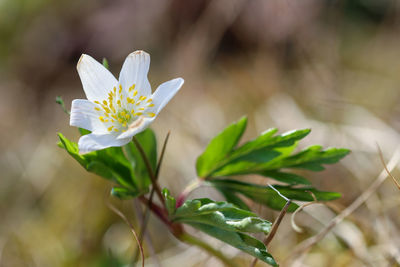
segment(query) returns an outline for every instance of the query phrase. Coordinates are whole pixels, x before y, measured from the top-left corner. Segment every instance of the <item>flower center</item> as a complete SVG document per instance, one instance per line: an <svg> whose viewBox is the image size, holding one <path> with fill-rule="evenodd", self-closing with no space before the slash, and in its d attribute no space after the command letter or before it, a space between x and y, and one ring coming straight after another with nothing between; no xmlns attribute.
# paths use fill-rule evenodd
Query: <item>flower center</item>
<svg viewBox="0 0 400 267"><path fill-rule="evenodd" d="M99 114L99 120L106 125L108 131L113 132L125 131L130 123L136 120L139 116L154 117L156 114L152 112L145 112L150 108L154 106L152 99L142 95L139 96L134 84L127 90L123 90L122 85L119 85L119 90L115 86L108 94L108 99L101 102L95 100L96 107L94 108Z"/></svg>

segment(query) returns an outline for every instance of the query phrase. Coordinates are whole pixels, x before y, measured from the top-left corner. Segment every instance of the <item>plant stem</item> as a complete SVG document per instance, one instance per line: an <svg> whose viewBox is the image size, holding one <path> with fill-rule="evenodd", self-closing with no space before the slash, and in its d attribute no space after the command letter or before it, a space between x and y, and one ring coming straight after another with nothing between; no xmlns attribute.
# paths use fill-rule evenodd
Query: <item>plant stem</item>
<svg viewBox="0 0 400 267"><path fill-rule="evenodd" d="M189 244L197 246L208 252L210 254L216 257L220 260L227 266L237 266L232 260L228 258L222 253L206 243L186 233L183 233L179 236L177 236L178 239Z"/></svg>
<svg viewBox="0 0 400 267"><path fill-rule="evenodd" d="M140 243L142 243L147 227L150 214L150 207L152 204L154 194L155 190L155 187L152 187L147 205L143 216L139 235L139 239ZM161 166L165 153L166 146L169 138L170 132L168 132L165 138L164 142L160 156L157 166L155 174L155 179L157 182L159 174ZM136 262L138 258L139 254L139 250L136 250L135 254L134 255L134 262Z"/></svg>
<svg viewBox="0 0 400 267"><path fill-rule="evenodd" d="M153 171L150 163L145 153L143 148L136 138L134 135L133 139L132 139L139 152L140 153L145 164L153 186L159 198L163 205L164 207L165 205L165 201L162 195L161 190L158 184L157 185L156 177Z"/></svg>

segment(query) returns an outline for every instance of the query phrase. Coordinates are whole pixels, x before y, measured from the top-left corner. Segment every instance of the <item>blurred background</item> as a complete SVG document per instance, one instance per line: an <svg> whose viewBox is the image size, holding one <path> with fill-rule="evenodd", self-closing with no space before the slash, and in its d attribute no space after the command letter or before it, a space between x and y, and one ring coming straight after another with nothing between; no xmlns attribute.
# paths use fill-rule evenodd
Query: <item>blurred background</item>
<svg viewBox="0 0 400 267"><path fill-rule="evenodd" d="M69 118L55 102L56 96L62 96L69 110L72 99L85 98L76 69L76 64L81 54L86 53L100 61L104 57L108 58L111 70L117 77L125 57L132 51L141 49L150 53L152 59L149 77L153 90L162 82L177 77L185 78L185 86L163 111L153 125L160 143L170 129L171 136L160 178L161 186L168 186L175 196L195 177L194 162L210 139L228 124L247 114L250 119L244 141L271 127L278 127L281 132L296 128L312 128L313 132L301 143L301 147L313 144L351 148L354 152L338 164L320 173L306 173L318 189L342 192L343 198L333 202L336 213L322 205L310 206L296 218L297 223L304 228L304 234L295 233L290 224L290 216L286 216L269 249L281 266L400 266L400 193L391 180L385 181L364 204L341 223L325 238L301 257L287 261L295 247L303 240L315 234L339 212L352 203L377 177L382 169L375 143L381 147L386 161L391 160L397 167L400 132L400 2L393 0L214 0L204 1L166 0L93 0L81 1L59 0L0 0L0 185L0 267L28 266L37 267L72 266L129 266L136 246L128 227L105 204L110 187L108 182L86 172L64 151L57 147L57 131L77 142L79 135L77 129L69 126ZM221 266L219 261L199 250L178 242L156 218L151 218L146 243L147 266ZM249 266L252 258L216 240L199 235L244 266ZM111 199L137 227L140 213L136 202ZM254 205L254 210L272 222L278 213ZM190 197L203 196L220 197L209 188L199 188ZM266 178L259 178L260 183L266 183ZM396 167L392 174L400 176Z"/></svg>

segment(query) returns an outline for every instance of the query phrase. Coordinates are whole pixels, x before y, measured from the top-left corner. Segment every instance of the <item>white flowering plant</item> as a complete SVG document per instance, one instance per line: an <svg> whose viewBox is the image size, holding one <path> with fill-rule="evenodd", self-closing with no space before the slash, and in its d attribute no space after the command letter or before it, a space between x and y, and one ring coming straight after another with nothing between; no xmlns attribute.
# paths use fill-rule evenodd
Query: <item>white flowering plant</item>
<svg viewBox="0 0 400 267"><path fill-rule="evenodd" d="M325 149L317 145L295 152L298 142L309 134L309 129L295 130L282 134L277 134L277 129L269 129L254 139L238 145L247 125L246 116L230 125L212 139L196 162L197 180L186 187L178 197L172 196L167 188L161 189L158 182L162 160L169 135L165 139L162 151L158 154L156 134L148 127L163 108L181 88L184 82L182 78L177 78L161 84L153 94L147 76L150 63L150 56L141 50L130 54L125 60L118 81L109 71L105 60L102 64L87 55L82 55L77 67L87 99L77 99L72 102L69 125L78 127L81 134L78 144L69 140L60 133L60 147L64 149L88 171L107 179L114 184L110 194L120 199L138 199L165 224L174 236L184 242L201 247L221 260L228 266L235 266L234 262L213 247L187 233L183 225L189 225L246 253L272 266L278 266L277 262L267 250L267 246L275 234L279 224L278 220L273 224L267 220L259 217L252 209L251 203L258 203L275 210L281 211L280 216L296 210L299 206L298 202L329 201L340 197L340 193L320 191L314 188L307 179L291 171L298 168L317 172L325 169L323 165L336 163L350 152L346 149L338 148ZM208 198L187 199L190 192L202 184L206 184L215 188L227 201L214 201ZM257 175L275 180L278 184L257 184L234 178L246 175ZM146 225L142 225L141 234L137 240L140 248ZM266 238L260 241L252 235L256 233L264 234ZM59 97L57 101L64 107L63 101ZM158 201L153 201L154 194L158 197ZM141 253L143 266L145 256Z"/></svg>

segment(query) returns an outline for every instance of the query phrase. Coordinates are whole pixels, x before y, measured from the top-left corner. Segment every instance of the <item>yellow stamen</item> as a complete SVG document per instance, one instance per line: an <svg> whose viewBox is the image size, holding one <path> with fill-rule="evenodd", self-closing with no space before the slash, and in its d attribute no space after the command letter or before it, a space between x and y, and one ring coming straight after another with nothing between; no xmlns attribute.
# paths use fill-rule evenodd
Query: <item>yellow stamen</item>
<svg viewBox="0 0 400 267"><path fill-rule="evenodd" d="M148 107L153 107L155 105L153 104L149 104Z"/></svg>
<svg viewBox="0 0 400 267"><path fill-rule="evenodd" d="M135 113L134 109L132 109L131 112L133 115Z"/></svg>
<svg viewBox="0 0 400 267"><path fill-rule="evenodd" d="M120 131L119 130L115 128L114 131L116 132Z"/></svg>
<svg viewBox="0 0 400 267"><path fill-rule="evenodd" d="M151 112L146 114L150 117L153 117L157 114L153 113L151 113Z"/></svg>
<svg viewBox="0 0 400 267"><path fill-rule="evenodd" d="M98 101L94 101L94 103L99 104L101 103Z"/></svg>
<svg viewBox="0 0 400 267"><path fill-rule="evenodd" d="M99 118L100 121L104 122L104 118L105 117L101 116Z"/></svg>
<svg viewBox="0 0 400 267"><path fill-rule="evenodd" d="M123 122L123 120L119 118L118 117L118 122L122 124Z"/></svg>
<svg viewBox="0 0 400 267"><path fill-rule="evenodd" d="M108 104L106 100L103 100L103 104L107 106Z"/></svg>
<svg viewBox="0 0 400 267"><path fill-rule="evenodd" d="M120 108L121 106L121 101L119 100L118 99L117 104Z"/></svg>
<svg viewBox="0 0 400 267"><path fill-rule="evenodd" d="M119 94L121 94L122 90L122 85L119 85Z"/></svg>
<svg viewBox="0 0 400 267"><path fill-rule="evenodd" d="M125 122L121 125L124 127L128 126L127 125L127 123Z"/></svg>
<svg viewBox="0 0 400 267"><path fill-rule="evenodd" d="M139 116L143 114L144 113L139 112L133 115Z"/></svg>
<svg viewBox="0 0 400 267"><path fill-rule="evenodd" d="M112 130L114 126L111 126L106 130L111 131L112 131Z"/></svg>
<svg viewBox="0 0 400 267"><path fill-rule="evenodd" d="M140 96L139 99L140 100L142 101L146 99L148 97L144 96Z"/></svg>
<svg viewBox="0 0 400 267"><path fill-rule="evenodd" d="M136 89L133 93L133 96L136 96L138 92Z"/></svg>
<svg viewBox="0 0 400 267"><path fill-rule="evenodd" d="M132 92L130 91L134 90L135 86L135 84L134 84L129 88L129 92Z"/></svg>
<svg viewBox="0 0 400 267"><path fill-rule="evenodd" d="M93 108L97 111L101 111L101 109L97 107Z"/></svg>
<svg viewBox="0 0 400 267"><path fill-rule="evenodd" d="M128 114L126 114L125 117L128 121L129 120L131 116Z"/></svg>
<svg viewBox="0 0 400 267"><path fill-rule="evenodd" d="M142 108L139 108L139 110L143 110L142 111L146 109L144 107L140 107Z"/></svg>
<svg viewBox="0 0 400 267"><path fill-rule="evenodd" d="M151 97L150 99L147 100L147 103L153 102L152 101Z"/></svg>

